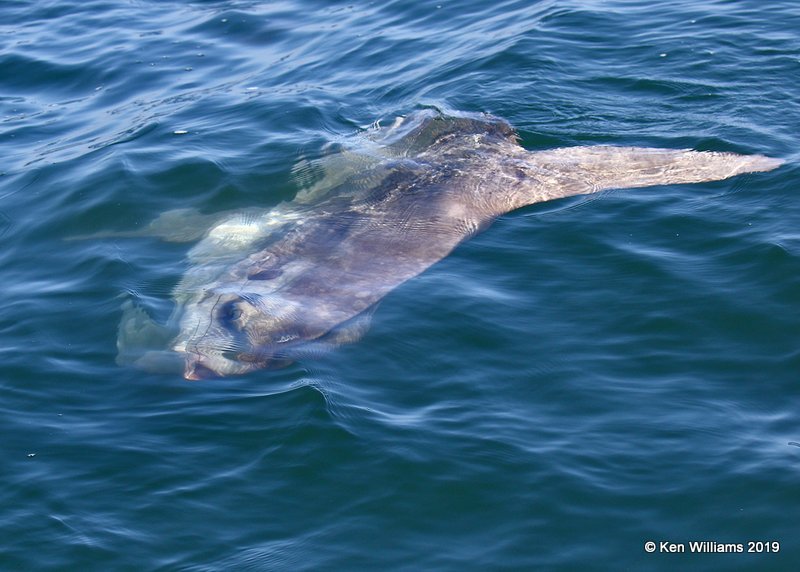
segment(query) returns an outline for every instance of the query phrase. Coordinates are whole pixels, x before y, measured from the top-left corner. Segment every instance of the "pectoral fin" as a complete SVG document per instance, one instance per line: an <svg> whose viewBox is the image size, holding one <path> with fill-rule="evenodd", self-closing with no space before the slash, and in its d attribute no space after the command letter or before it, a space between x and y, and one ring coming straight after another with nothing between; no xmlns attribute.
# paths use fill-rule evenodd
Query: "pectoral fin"
<svg viewBox="0 0 800 572"><path fill-rule="evenodd" d="M167 211L163 213L145 227L131 230L113 231L102 231L91 234L71 236L65 240L83 240L107 238L121 238L154 237L170 242L190 242L199 240L216 221L225 214L220 213L205 215L192 208L184 208Z"/></svg>

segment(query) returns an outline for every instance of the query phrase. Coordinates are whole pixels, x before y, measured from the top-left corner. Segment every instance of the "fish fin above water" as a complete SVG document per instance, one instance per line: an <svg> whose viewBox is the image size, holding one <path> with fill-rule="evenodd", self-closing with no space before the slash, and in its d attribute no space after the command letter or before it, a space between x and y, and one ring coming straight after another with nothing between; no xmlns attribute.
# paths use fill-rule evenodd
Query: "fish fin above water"
<svg viewBox="0 0 800 572"><path fill-rule="evenodd" d="M511 125L503 119L487 114L451 111L445 112L436 108L428 108L416 111L406 116L397 117L389 126L381 127L369 135L370 139L381 143L384 147L383 153L388 156L403 157L412 157L456 135L465 136L489 137L503 140L516 145L518 137Z"/></svg>
<svg viewBox="0 0 800 572"><path fill-rule="evenodd" d="M784 161L760 155L742 155L734 153L651 148L604 146L579 146L530 153L531 173L535 187L523 197L517 197L520 206L576 195L593 193L609 189L633 188L660 185L683 184L722 180L744 173L769 171L780 166Z"/></svg>

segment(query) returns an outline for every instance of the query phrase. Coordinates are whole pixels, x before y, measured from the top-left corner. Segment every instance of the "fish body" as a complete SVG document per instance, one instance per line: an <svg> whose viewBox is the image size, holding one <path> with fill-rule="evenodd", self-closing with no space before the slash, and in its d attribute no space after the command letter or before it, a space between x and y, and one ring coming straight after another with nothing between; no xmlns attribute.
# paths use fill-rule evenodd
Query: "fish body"
<svg viewBox="0 0 800 572"><path fill-rule="evenodd" d="M286 365L308 344L356 337L344 333L372 310L386 294L448 255L457 245L487 228L497 217L526 205L610 189L720 180L742 173L775 169L782 161L758 155L612 146L572 147L530 152L519 145L515 131L505 120L486 115L461 114L449 117L433 111L421 111L367 136L372 146L354 170L342 168L332 185L274 209L233 213L216 221L189 254L190 266L173 293L177 305L173 320L178 330L168 349L180 355L186 379L244 374L257 369Z"/></svg>

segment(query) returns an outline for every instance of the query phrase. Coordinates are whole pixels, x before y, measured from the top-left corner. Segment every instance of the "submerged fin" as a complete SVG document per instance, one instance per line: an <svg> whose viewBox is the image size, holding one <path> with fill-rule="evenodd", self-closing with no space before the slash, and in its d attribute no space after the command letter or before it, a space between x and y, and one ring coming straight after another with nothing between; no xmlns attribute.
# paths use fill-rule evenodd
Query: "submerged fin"
<svg viewBox="0 0 800 572"><path fill-rule="evenodd" d="M199 240L220 217L221 213L205 215L192 208L183 208L168 211L163 213L145 227L133 230L121 231L102 231L91 234L70 236L64 240L84 240L106 238L123 238L152 237L159 238L168 242L190 242Z"/></svg>
<svg viewBox="0 0 800 572"><path fill-rule="evenodd" d="M314 205L329 197L330 191L338 187L353 177L372 168L380 162L381 157L346 149L342 149L334 153L313 160L303 159L292 169L293 177L299 189L294 199L294 204Z"/></svg>
<svg viewBox="0 0 800 572"><path fill-rule="evenodd" d="M695 183L721 180L744 173L770 171L781 165L784 161L760 155L741 155L733 153L649 148L604 146L562 148L531 153L529 163L530 175L535 181L524 195L515 197L515 207L576 195L593 193L609 189L633 188L660 185Z"/></svg>
<svg viewBox="0 0 800 572"><path fill-rule="evenodd" d="M205 215L193 208L182 208L164 212L139 232L139 236L150 236L160 238L169 242L189 242L197 240L202 237L205 233L220 217L220 213Z"/></svg>
<svg viewBox="0 0 800 572"><path fill-rule="evenodd" d="M370 328L373 316L378 304L376 304L356 316L337 326L329 332L316 341L336 346L355 343L361 340Z"/></svg>
<svg viewBox="0 0 800 572"><path fill-rule="evenodd" d="M261 208L255 207L204 214L193 208L184 208L167 211L161 214L144 228L125 231L102 231L94 234L71 236L65 240L82 240L104 238L120 238L153 237L169 242L195 242L207 237L213 242L248 242L269 234L282 224L296 220L299 215L277 207Z"/></svg>
<svg viewBox="0 0 800 572"><path fill-rule="evenodd" d="M132 366L138 369L152 373L171 373L180 372L183 362L179 355L174 352L164 350L173 336L173 332L168 328L153 321L143 309L135 304L130 300L126 300L122 306L122 318L118 329L117 348L118 352L116 363L122 366Z"/></svg>

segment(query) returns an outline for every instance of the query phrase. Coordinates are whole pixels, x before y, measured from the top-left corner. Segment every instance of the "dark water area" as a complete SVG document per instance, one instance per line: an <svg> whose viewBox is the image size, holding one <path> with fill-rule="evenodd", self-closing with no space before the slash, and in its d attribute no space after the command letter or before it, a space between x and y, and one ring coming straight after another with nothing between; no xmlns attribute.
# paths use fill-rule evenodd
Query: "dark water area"
<svg viewBox="0 0 800 572"><path fill-rule="evenodd" d="M257 2L49 1L0 3L0 396L0 570L795 570L800 557L796 515L800 512L800 206L798 156L800 116L800 6L791 1L687 2ZM149 237L73 240L69 237L142 228L164 211L192 207L204 213L255 206L268 207L293 198L315 174L296 167L354 139L372 125L425 107L495 114L514 124L526 149L605 144L760 153L788 161L777 171L700 184L624 190L536 205L516 211L383 299L363 340L276 371L189 383L178 375L148 373L114 363L123 300L133 297L162 319L171 311L170 292L186 269L187 245ZM742 553L691 553L692 540L742 545Z"/></svg>

